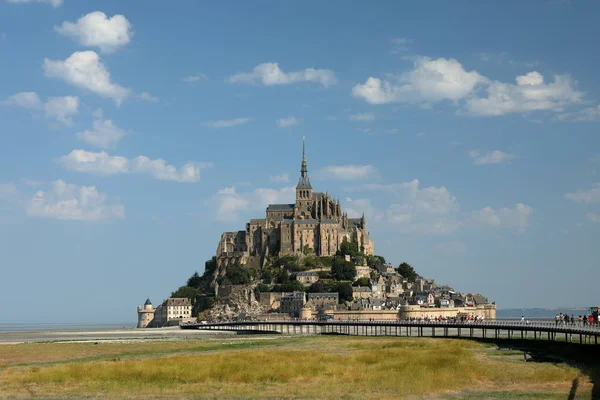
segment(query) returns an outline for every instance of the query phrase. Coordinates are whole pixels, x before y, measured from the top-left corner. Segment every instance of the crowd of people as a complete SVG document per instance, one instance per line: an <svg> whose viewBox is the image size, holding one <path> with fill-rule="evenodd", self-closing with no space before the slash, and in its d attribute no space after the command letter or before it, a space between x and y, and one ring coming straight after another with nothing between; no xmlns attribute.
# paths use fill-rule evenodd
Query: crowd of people
<svg viewBox="0 0 600 400"><path fill-rule="evenodd" d="M579 315L577 318L573 315L570 316L567 314L560 313L555 316L555 324L557 325L561 324L580 325L591 325L598 324L598 322L593 315Z"/></svg>

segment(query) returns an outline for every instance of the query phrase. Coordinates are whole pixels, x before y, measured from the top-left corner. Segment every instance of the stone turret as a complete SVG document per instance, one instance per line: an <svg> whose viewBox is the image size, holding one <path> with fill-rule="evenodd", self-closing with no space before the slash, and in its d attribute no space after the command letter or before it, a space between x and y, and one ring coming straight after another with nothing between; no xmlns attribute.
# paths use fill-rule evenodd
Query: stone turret
<svg viewBox="0 0 600 400"><path fill-rule="evenodd" d="M143 306L137 306L138 319L138 323L137 328L146 328L150 322L154 319L154 313L155 311L149 298L148 297Z"/></svg>

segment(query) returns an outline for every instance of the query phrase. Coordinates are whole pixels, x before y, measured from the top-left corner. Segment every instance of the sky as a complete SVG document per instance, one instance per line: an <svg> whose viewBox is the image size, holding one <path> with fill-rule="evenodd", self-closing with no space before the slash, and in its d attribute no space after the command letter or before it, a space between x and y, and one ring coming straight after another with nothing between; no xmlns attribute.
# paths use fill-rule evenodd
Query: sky
<svg viewBox="0 0 600 400"><path fill-rule="evenodd" d="M422 275L465 292L481 292L501 308L590 306L598 304L600 209L600 88L599 71L600 3L546 0L507 3L468 1L375 2L258 1L248 2L148 1L0 0L0 303L0 322L108 323L137 321L136 306L149 297L156 306L214 255L222 231L243 230L248 219L264 217L266 204L292 202L301 164L302 136L306 137L308 169L314 190L330 192L353 218L365 214L376 252L395 265L407 261Z"/></svg>

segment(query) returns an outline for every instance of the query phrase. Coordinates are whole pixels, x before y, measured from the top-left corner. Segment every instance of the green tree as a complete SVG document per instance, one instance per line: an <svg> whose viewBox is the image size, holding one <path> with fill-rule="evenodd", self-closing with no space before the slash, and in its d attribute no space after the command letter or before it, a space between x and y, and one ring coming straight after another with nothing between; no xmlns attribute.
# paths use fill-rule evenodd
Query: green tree
<svg viewBox="0 0 600 400"><path fill-rule="evenodd" d="M270 284L273 280L273 274L270 269L263 269L261 273L261 279L262 279L264 283Z"/></svg>
<svg viewBox="0 0 600 400"><path fill-rule="evenodd" d="M353 286L369 286L370 284L370 279L366 277L362 277L358 279L353 283Z"/></svg>
<svg viewBox="0 0 600 400"><path fill-rule="evenodd" d="M187 286L180 286L176 291L172 292L170 297L175 298L188 298L192 304L195 304L197 294L199 294L199 293L198 289Z"/></svg>
<svg viewBox="0 0 600 400"><path fill-rule="evenodd" d="M337 286L337 290L339 297L339 302L340 304L346 301L352 301L353 298L352 293L352 286L348 283L339 283Z"/></svg>
<svg viewBox="0 0 600 400"><path fill-rule="evenodd" d="M356 268L352 262L346 261L341 257L335 257L332 264L331 270L331 274L333 278L339 281L346 280L353 281L356 275Z"/></svg>
<svg viewBox="0 0 600 400"><path fill-rule="evenodd" d="M316 281L317 282L312 283L308 290L311 293L321 293L325 292L325 287L324 283L320 280Z"/></svg>
<svg viewBox="0 0 600 400"><path fill-rule="evenodd" d="M232 285L241 285L250 283L251 279L249 271L244 267L238 264L234 264L227 267L226 273L226 277Z"/></svg>
<svg viewBox="0 0 600 400"><path fill-rule="evenodd" d="M303 253L304 255L308 255L314 253L313 249L307 244L306 244L303 249Z"/></svg>
<svg viewBox="0 0 600 400"><path fill-rule="evenodd" d="M413 282L417 279L418 275L414 269L411 265L405 262L402 262L398 267L396 270L402 277L406 278L409 282Z"/></svg>
<svg viewBox="0 0 600 400"><path fill-rule="evenodd" d="M304 285L300 282L295 279L281 285L281 291L286 292L300 291L304 291L306 289Z"/></svg>
<svg viewBox="0 0 600 400"><path fill-rule="evenodd" d="M190 287L195 288L199 288L201 285L203 280L202 279L198 273L197 270L187 281L187 286Z"/></svg>
<svg viewBox="0 0 600 400"><path fill-rule="evenodd" d="M204 276L209 276L213 274L217 267L217 263L216 256L213 256L211 259L206 261L205 264L205 269L203 275Z"/></svg>
<svg viewBox="0 0 600 400"><path fill-rule="evenodd" d="M344 257L344 256L348 255L352 258L357 256L361 254L359 251L357 243L349 242L348 242L346 237L344 237L339 249L336 254L337 255Z"/></svg>

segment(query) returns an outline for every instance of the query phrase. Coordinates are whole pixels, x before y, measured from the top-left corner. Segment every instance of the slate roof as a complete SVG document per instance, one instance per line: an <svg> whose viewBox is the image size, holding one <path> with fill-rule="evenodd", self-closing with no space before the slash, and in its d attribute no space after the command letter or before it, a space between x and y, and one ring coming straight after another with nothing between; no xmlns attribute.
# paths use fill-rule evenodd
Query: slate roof
<svg viewBox="0 0 600 400"><path fill-rule="evenodd" d="M152 304L149 298L147 298L146 302L144 303L145 307L147 305L152 305Z"/></svg>
<svg viewBox="0 0 600 400"><path fill-rule="evenodd" d="M486 298L480 294L476 294L472 296L473 300L475 303L476 304L488 304L488 302L487 298Z"/></svg>
<svg viewBox="0 0 600 400"><path fill-rule="evenodd" d="M301 177L300 176L299 181L296 187L298 189L312 189L312 187L310 183L310 180L308 176L304 176L306 177Z"/></svg>
<svg viewBox="0 0 600 400"><path fill-rule="evenodd" d="M357 287L353 287L352 290L354 292L370 292L372 291L371 288L367 287L363 287L359 286Z"/></svg>
<svg viewBox="0 0 600 400"><path fill-rule="evenodd" d="M165 302L167 306L191 306L191 301L187 298L170 298L165 301Z"/></svg>
<svg viewBox="0 0 600 400"><path fill-rule="evenodd" d="M307 271L303 272L300 272L296 273L296 276L317 276L319 275L315 272L312 272Z"/></svg>
<svg viewBox="0 0 600 400"><path fill-rule="evenodd" d="M294 206L294 204L271 204L267 206L267 211L289 211L293 210Z"/></svg>
<svg viewBox="0 0 600 400"><path fill-rule="evenodd" d="M321 219L320 222L326 224L338 224L338 221L334 219Z"/></svg>
<svg viewBox="0 0 600 400"><path fill-rule="evenodd" d="M297 224L318 224L319 222L318 220L314 219L301 219L293 221Z"/></svg>

